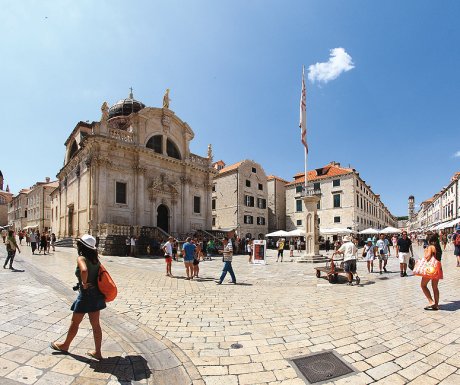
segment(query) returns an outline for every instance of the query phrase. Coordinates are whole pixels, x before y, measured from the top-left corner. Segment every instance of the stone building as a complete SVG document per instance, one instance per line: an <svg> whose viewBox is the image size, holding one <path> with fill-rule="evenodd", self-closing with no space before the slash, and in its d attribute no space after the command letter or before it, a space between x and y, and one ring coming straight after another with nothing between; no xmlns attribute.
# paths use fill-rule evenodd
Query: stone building
<svg viewBox="0 0 460 385"><path fill-rule="evenodd" d="M249 160L244 160L226 167L224 161L219 161L214 164L215 169L219 170L213 181L212 194L212 230L225 230L236 229L239 236L243 237L262 238L268 232L267 179L266 175L262 167L256 162Z"/></svg>
<svg viewBox="0 0 460 385"><path fill-rule="evenodd" d="M321 228L347 228L357 231L370 227L379 229L389 226L397 226L397 220L380 200L380 196L372 191L371 186L366 183L355 169L341 167L340 163L332 162L325 166L308 172L308 186L320 194L320 200L317 207L319 224ZM294 180L286 185L286 227L288 231L298 228L302 229L304 225L304 207L301 198L304 182L304 172L295 175Z"/></svg>
<svg viewBox="0 0 460 385"><path fill-rule="evenodd" d="M163 108L148 107L133 98L132 91L128 98L121 100L109 108L106 102L101 107L102 115L100 121L90 123L78 122L65 143L66 148L64 165L57 175L60 187L53 195L53 228L59 237L78 237L87 232L99 238L100 252L119 253L118 249L108 245L123 244L126 236L133 235L145 240L150 237L171 234L177 236L199 230L211 228L211 188L213 175L217 173L212 167L212 151L209 145L207 157L201 157L190 152L189 146L194 137L192 129L169 109L169 99L166 94Z"/></svg>
<svg viewBox="0 0 460 385"><path fill-rule="evenodd" d="M12 200L9 205L9 209L8 216L9 222L14 230L18 231L27 227L28 213L27 206L28 208L28 194L30 191L30 189L22 189L17 195L13 196Z"/></svg>
<svg viewBox="0 0 460 385"><path fill-rule="evenodd" d="M268 211L268 233L273 232L278 230L282 230L286 229L286 185L288 182L276 176L271 175L267 177Z"/></svg>
<svg viewBox="0 0 460 385"><path fill-rule="evenodd" d="M26 207L22 207L24 203L21 203L21 210L17 219L24 223L24 221L27 225L23 227L38 229L42 233L51 230L52 224L51 220L52 218L51 194L58 186L58 182L56 181L51 182L49 177L47 177L44 182L38 182L31 187L27 194L27 203ZM22 211L27 209L27 220L21 219Z"/></svg>
<svg viewBox="0 0 460 385"><path fill-rule="evenodd" d="M11 202L13 194L11 194L9 190L9 186L6 186L6 190L4 190L4 178L2 173L0 170L0 226L5 226L9 224L8 218L9 204Z"/></svg>
<svg viewBox="0 0 460 385"><path fill-rule="evenodd" d="M457 223L460 223L460 199L459 195L460 189L460 172L456 172L451 178L448 184L430 198L422 202L418 211L412 217L408 224L409 231L422 229L425 230L440 230L447 229L451 232Z"/></svg>

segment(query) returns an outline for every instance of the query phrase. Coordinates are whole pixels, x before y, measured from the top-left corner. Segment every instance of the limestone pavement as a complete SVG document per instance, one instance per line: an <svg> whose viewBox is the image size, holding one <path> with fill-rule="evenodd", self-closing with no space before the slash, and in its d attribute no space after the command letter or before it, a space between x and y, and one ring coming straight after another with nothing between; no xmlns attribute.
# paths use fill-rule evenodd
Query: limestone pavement
<svg viewBox="0 0 460 385"><path fill-rule="evenodd" d="M388 274L367 273L363 262L357 263L362 285L349 287L342 283L332 284L315 277L312 265L289 262L286 250L283 263L277 262L270 250L267 266L248 265L246 256L235 256L233 262L238 284L218 285L214 283L223 265L220 258L200 263L200 280L184 280L185 271L182 263L173 263L174 278L165 277L164 260L123 257L101 257L119 286L119 297L102 312L105 355L111 358L98 364L84 358L84 352L93 346L88 322L84 325L69 356L55 355L47 346L50 341L60 338L65 333L70 317L69 305L74 295L69 288L74 284L75 250L62 248L49 255L33 255L24 247L23 253L17 256L16 268L25 272L1 271L0 288L2 293L0 323L0 376L14 383L54 383L44 377L66 376L65 381L52 380L60 384L144 383L229 385L273 384L296 385L305 384L287 360L307 353L333 349L358 370L357 374L335 381L336 384L406 384L452 384L460 382L460 289L458 283L460 274L450 250L443 255L445 279L440 282L441 310L437 312L423 311L426 301L420 289L418 277L400 278L395 257L390 258Z"/></svg>

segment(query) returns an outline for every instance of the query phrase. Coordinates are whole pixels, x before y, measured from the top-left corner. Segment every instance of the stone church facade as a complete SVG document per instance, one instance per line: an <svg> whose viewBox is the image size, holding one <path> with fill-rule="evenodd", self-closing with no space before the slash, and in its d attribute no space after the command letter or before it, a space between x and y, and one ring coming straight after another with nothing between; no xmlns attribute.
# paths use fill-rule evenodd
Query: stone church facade
<svg viewBox="0 0 460 385"><path fill-rule="evenodd" d="M140 238L165 237L169 234L179 237L201 230L211 229L211 194L212 180L217 171L212 168L212 151L209 145L206 158L190 153L189 145L195 136L193 130L169 109L169 99L163 108L147 107L130 94L128 98L121 100L111 107L104 103L101 108L102 114L100 121L91 123L79 122L65 142L66 150L64 166L58 173L59 186L51 195L53 211L52 230L60 237L78 237L87 232L99 238L100 250L109 253L115 252L108 245L122 242L130 234Z"/></svg>

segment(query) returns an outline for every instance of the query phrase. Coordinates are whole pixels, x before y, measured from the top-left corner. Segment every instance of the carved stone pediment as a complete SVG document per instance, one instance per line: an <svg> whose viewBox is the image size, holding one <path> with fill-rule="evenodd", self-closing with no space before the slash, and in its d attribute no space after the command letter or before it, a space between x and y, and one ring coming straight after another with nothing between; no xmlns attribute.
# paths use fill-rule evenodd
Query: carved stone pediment
<svg viewBox="0 0 460 385"><path fill-rule="evenodd" d="M168 179L165 174L162 174L153 178L150 183L148 188L149 196L150 201L154 201L156 197L160 196L170 198L168 199L176 200L179 194L178 187L177 183L173 181Z"/></svg>

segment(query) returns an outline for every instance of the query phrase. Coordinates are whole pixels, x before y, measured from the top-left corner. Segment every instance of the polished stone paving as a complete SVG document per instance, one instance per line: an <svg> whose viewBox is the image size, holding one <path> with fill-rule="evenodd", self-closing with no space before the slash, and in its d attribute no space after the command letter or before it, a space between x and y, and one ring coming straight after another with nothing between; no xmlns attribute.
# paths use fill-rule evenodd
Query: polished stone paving
<svg viewBox="0 0 460 385"><path fill-rule="evenodd" d="M23 253L16 257L15 267L24 272L0 271L0 384L179 384L235 385L266 384L304 384L290 364L290 359L307 353L333 349L356 369L358 373L334 382L338 384L384 384L460 384L460 268L456 268L451 249L444 254L443 262L445 279L440 282L441 310L437 312L423 311L426 301L419 287L420 278L412 276L401 278L398 272L398 263L393 256L389 262L389 274L367 273L364 261L357 264L362 284L349 287L342 280L337 284L330 284L324 279L316 279L313 265L291 262L286 250L283 263L275 261L274 252L270 250L267 265L250 265L244 255L233 257L238 285L229 284L229 275L223 285L216 285L214 281L220 274L222 263L219 257L200 263L200 279L184 280L185 272L182 262L173 262L173 278L165 277L164 260L158 259L102 256L102 260L119 286L119 296L102 314L104 337L104 354L108 359L98 363L85 357L85 352L93 347L89 321L84 321L69 355L54 354L48 347L50 341L62 338L70 320L69 306L75 295L72 291L76 254L74 249L60 248L49 255L34 255L24 246ZM0 244L0 256L4 258L4 248ZM242 345L238 350L231 346L236 343ZM416 253L421 256L422 250L416 247ZM374 270L378 271L377 261Z"/></svg>

